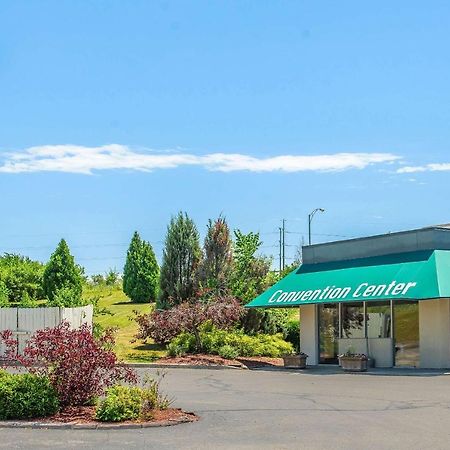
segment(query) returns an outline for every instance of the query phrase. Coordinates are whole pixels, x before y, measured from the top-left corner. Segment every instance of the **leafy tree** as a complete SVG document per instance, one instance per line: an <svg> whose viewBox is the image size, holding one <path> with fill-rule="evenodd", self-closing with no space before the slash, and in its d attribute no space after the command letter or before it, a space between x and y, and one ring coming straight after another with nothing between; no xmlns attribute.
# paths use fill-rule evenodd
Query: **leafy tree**
<svg viewBox="0 0 450 450"><path fill-rule="evenodd" d="M19 302L17 306L20 308L32 308L37 307L37 305L36 301L30 298L29 294L25 291L23 294L21 301Z"/></svg>
<svg viewBox="0 0 450 450"><path fill-rule="evenodd" d="M38 299L43 298L42 281L44 270L44 265L38 261L34 261L27 257L15 254L4 254L0 259L0 280L5 286L8 292L9 301L14 302L20 302L25 292L26 292L31 299Z"/></svg>
<svg viewBox="0 0 450 450"><path fill-rule="evenodd" d="M144 303L156 300L158 287L159 269L153 249L150 243L142 240L136 231L133 236L127 253L127 257L124 269L123 280L123 289L126 295L128 295L133 302ZM113 279L110 273L106 279L107 283Z"/></svg>
<svg viewBox="0 0 450 450"><path fill-rule="evenodd" d="M7 288L4 282L2 281L0 281L0 308L3 307L8 307L9 305L9 300L8 295L9 293Z"/></svg>
<svg viewBox="0 0 450 450"><path fill-rule="evenodd" d="M110 268L106 274L105 277L105 284L108 286L114 286L119 280L119 274L115 268ZM155 257L155 261L156 263L156 259Z"/></svg>
<svg viewBox="0 0 450 450"><path fill-rule="evenodd" d="M228 225L224 217L220 216L215 221L209 220L207 227L207 234L205 238L203 249L203 260L200 266L199 277L202 286L211 289L216 292L223 292L227 289L232 268L233 263L232 242Z"/></svg>
<svg viewBox="0 0 450 450"><path fill-rule="evenodd" d="M245 304L249 302L267 288L267 277L270 267L270 260L264 257L255 255L262 243L259 234L251 232L247 234L242 233L239 229L235 231L234 256L235 262L231 285L233 294Z"/></svg>
<svg viewBox="0 0 450 450"><path fill-rule="evenodd" d="M51 303L55 298L61 289L67 289L71 291L74 303L78 303L81 297L82 291L82 276L80 267L75 264L74 258L70 253L69 247L64 239L61 240L46 266L43 277L43 286L45 294Z"/></svg>
<svg viewBox="0 0 450 450"><path fill-rule="evenodd" d="M92 284L97 285L101 285L105 283L105 277L101 274L95 274L91 276L91 280Z"/></svg>
<svg viewBox="0 0 450 450"><path fill-rule="evenodd" d="M161 268L160 291L158 302L158 307L165 308L175 305L192 298L194 296L197 285L196 277L199 264L201 260L201 251L199 241L199 234L194 222L190 219L186 213L180 212L177 216L172 218L168 227L163 255L163 260Z"/></svg>

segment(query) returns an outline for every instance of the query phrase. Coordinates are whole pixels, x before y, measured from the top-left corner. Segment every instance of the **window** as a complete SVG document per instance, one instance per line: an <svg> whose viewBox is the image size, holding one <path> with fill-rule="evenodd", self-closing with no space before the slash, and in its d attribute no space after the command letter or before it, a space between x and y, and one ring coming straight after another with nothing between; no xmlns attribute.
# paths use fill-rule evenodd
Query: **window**
<svg viewBox="0 0 450 450"><path fill-rule="evenodd" d="M367 305L366 321L367 325L367 338L387 338L391 337L391 323L392 323L390 302L368 302Z"/></svg>
<svg viewBox="0 0 450 450"><path fill-rule="evenodd" d="M362 301L355 303L342 303L342 338L365 338L364 321L364 310Z"/></svg>

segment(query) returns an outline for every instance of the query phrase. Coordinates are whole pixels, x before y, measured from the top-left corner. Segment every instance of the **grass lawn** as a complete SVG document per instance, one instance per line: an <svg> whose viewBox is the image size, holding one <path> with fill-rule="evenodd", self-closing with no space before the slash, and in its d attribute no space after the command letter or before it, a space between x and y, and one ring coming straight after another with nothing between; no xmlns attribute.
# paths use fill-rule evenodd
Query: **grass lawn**
<svg viewBox="0 0 450 450"><path fill-rule="evenodd" d="M132 319L134 315L133 311L144 313L150 312L154 306L153 304L144 304L132 303L119 286L115 287L99 286L86 288L83 294L86 297L100 297L98 305L100 310L104 308L112 314L96 314L93 321L105 328L117 328L116 341L116 352L119 358L131 362L150 362L166 355L165 349L157 344L151 343L144 344L139 341L132 343L130 342L138 330L137 323Z"/></svg>

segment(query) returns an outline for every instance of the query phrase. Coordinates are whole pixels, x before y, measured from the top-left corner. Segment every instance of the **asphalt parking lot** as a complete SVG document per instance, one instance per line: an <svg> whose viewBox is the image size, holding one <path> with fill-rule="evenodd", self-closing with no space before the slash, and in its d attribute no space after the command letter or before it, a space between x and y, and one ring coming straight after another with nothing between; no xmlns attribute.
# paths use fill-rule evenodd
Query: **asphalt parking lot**
<svg viewBox="0 0 450 450"><path fill-rule="evenodd" d="M213 449L448 449L450 445L450 375L435 373L407 376L401 376L396 372L369 374L345 374L333 371L310 371L302 372L193 369L170 369L163 383L165 390L176 398L175 405L189 411L194 411L201 416L200 422L169 427L134 430L58 430L0 429L0 449Z"/></svg>

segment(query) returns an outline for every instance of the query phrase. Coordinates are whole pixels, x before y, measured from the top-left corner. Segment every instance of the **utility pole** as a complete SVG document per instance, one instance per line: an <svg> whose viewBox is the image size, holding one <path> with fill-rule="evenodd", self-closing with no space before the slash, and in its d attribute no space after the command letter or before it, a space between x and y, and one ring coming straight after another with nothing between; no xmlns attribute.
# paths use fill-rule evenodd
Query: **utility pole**
<svg viewBox="0 0 450 450"><path fill-rule="evenodd" d="M282 269L282 261L283 255L282 244L283 240L282 235L283 237L283 232L281 227L279 227L279 274L281 277Z"/></svg>
<svg viewBox="0 0 450 450"><path fill-rule="evenodd" d="M284 271L285 267L285 224L286 220L284 219L282 219L282 268Z"/></svg>

